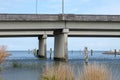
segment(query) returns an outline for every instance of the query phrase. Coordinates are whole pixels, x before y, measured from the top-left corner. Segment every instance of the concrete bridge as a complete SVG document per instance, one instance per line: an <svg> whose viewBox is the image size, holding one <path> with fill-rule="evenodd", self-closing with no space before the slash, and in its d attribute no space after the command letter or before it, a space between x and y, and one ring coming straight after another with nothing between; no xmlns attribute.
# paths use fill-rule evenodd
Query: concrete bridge
<svg viewBox="0 0 120 80"><path fill-rule="evenodd" d="M58 14L0 14L0 37L17 37L38 36L39 44L39 57L45 58L46 56L46 41L47 37L51 36L55 37L54 43L54 59L57 60L67 60L68 54L67 41L68 43L68 37L106 37L120 37L120 15L83 15L65 14L66 15Z"/></svg>

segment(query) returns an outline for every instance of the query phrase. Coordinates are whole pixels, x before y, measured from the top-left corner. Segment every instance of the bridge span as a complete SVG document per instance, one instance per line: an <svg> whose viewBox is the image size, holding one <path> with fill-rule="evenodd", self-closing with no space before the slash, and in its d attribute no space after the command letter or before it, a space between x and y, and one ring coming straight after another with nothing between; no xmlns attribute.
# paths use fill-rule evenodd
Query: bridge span
<svg viewBox="0 0 120 80"><path fill-rule="evenodd" d="M68 55L67 42L68 42L67 39L69 37L105 37L120 37L120 15L88 15L70 14L63 14L65 15L59 14L0 14L0 37L17 37L38 36L39 44L39 57L45 58L46 56L46 41L47 37L51 36L55 37L54 51L54 59L57 60L67 60Z"/></svg>

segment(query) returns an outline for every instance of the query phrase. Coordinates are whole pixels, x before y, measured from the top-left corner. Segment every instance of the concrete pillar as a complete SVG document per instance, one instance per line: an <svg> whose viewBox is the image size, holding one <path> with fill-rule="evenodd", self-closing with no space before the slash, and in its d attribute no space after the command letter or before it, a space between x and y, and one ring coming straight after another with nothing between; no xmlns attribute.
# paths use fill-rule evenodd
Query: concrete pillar
<svg viewBox="0 0 120 80"><path fill-rule="evenodd" d="M39 43L38 56L40 58L46 58L46 43L47 35L41 35L37 38L39 39Z"/></svg>
<svg viewBox="0 0 120 80"><path fill-rule="evenodd" d="M54 32L55 38L54 42L55 40L54 47L54 60L67 60L68 58L68 35L69 29L64 29L60 30L55 30Z"/></svg>

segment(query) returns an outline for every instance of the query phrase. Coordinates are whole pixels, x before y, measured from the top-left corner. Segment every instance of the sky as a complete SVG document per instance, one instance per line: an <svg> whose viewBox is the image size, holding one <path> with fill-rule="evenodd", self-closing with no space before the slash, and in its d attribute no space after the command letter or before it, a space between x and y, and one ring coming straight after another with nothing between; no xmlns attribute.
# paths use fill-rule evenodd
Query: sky
<svg viewBox="0 0 120 80"><path fill-rule="evenodd" d="M37 1L37 14L58 14L62 13L61 5L62 1L63 0L4 0L0 0L0 13L2 14L6 13L4 14L36 14L36 1ZM64 0L64 10L65 14L90 14L111 15L120 15L120 0ZM68 49L71 50L82 50L86 46L89 48L87 49L100 50L109 50L120 49L120 38L95 38L95 37L90 38L86 37L87 38L79 37L70 38L72 37L68 38ZM0 45L3 45L7 46L8 51L9 50L26 50L30 49L31 50L35 48L38 48L38 38L36 37L22 37L24 38L21 37L17 38L0 38ZM49 48L54 48L54 38L48 37L47 40L47 50L51 49Z"/></svg>

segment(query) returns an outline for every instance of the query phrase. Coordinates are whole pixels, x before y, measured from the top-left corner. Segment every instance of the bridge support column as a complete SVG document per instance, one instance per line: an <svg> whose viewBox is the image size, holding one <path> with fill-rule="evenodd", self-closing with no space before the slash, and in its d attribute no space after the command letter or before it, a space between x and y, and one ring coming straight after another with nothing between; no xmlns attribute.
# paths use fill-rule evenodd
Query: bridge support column
<svg viewBox="0 0 120 80"><path fill-rule="evenodd" d="M55 40L54 47L54 60L68 60L68 35L69 29L63 29L61 30L55 30L54 32L55 38L54 42Z"/></svg>
<svg viewBox="0 0 120 80"><path fill-rule="evenodd" d="M37 38L39 39L39 43L38 56L40 58L46 58L46 43L47 35L41 35Z"/></svg>

